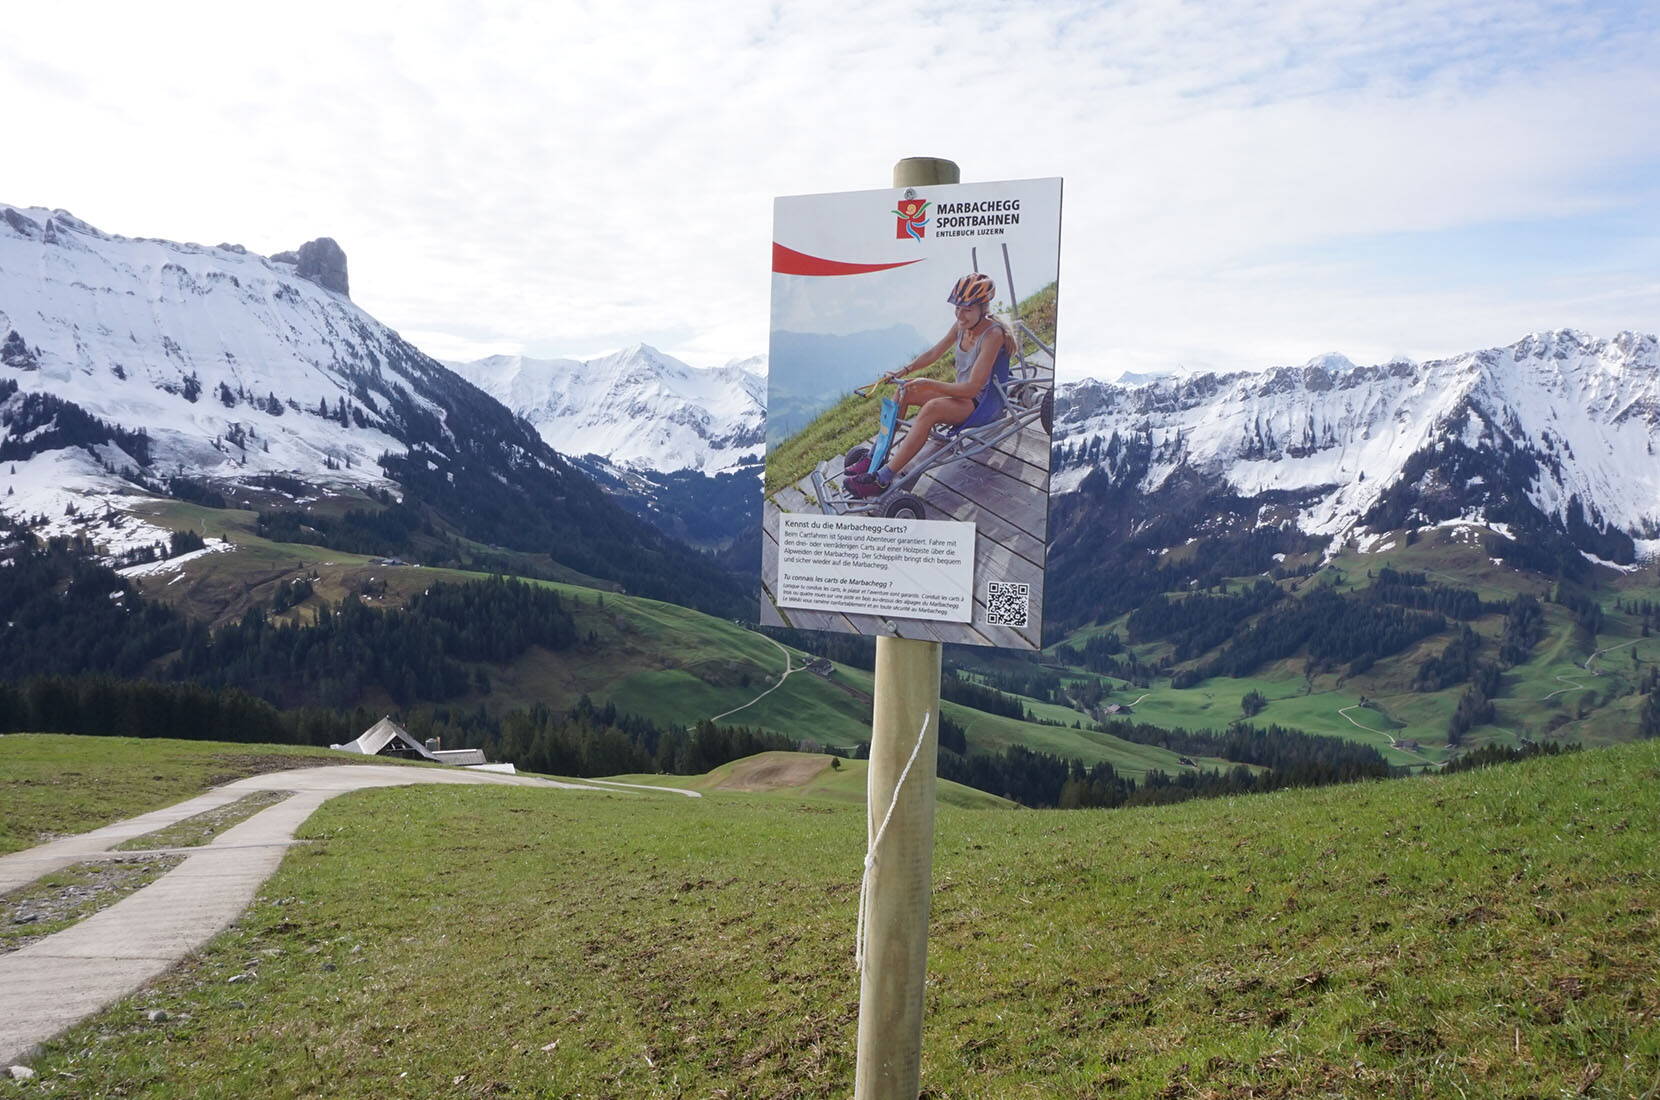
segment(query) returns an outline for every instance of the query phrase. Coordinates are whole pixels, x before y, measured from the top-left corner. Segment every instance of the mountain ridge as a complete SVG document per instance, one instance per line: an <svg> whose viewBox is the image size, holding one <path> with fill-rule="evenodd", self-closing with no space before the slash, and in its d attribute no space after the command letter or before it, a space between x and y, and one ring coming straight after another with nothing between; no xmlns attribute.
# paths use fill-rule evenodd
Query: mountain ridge
<svg viewBox="0 0 1660 1100"><path fill-rule="evenodd" d="M742 602L737 583L702 557L629 514L511 412L353 304L344 294L345 256L337 245L313 257L316 279L300 277L301 263L263 257L234 244L213 247L107 234L66 213L0 206L0 377L18 387L0 409L0 442L9 450L0 509L36 518L36 533L85 535L115 554L167 537L131 513L134 500L172 493L180 482L200 483L234 501L255 496L266 506L303 515L331 496L364 513L390 513L393 527L548 556L572 569L663 598L676 595L730 612Z"/></svg>
<svg viewBox="0 0 1660 1100"><path fill-rule="evenodd" d="M642 342L591 360L495 356L468 362L446 362L449 367L528 421L549 444L569 455L596 455L617 466L666 472L689 470L716 475L740 465L746 456L758 456L764 446L765 376L748 366L760 357L711 368L697 369Z"/></svg>
<svg viewBox="0 0 1660 1100"><path fill-rule="evenodd" d="M1133 387L1090 380L1063 386L1057 398L1055 488L1061 495L1116 484L1149 496L1182 482L1264 504L1257 525L1285 523L1343 545L1397 527L1461 518L1548 526L1585 550L1624 565L1660 548L1660 465L1651 461L1660 432L1660 346L1653 335L1625 332L1604 340L1565 328L1532 334L1512 344L1417 364L1403 360L1363 368L1337 356L1321 356L1302 366L1154 381Z"/></svg>

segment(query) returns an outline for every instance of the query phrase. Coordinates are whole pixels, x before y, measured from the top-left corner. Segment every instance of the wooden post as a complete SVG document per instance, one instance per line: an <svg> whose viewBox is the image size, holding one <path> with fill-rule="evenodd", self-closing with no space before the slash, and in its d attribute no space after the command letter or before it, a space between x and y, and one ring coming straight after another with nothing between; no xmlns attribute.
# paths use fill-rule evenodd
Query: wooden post
<svg viewBox="0 0 1660 1100"><path fill-rule="evenodd" d="M878 636L876 642L875 695L867 790L867 844L873 844L891 805L893 810L869 871L864 919L865 938L858 1031L855 1100L916 1100L920 1089L920 1066L933 841L942 650L937 642ZM961 182L956 163L933 158L908 158L895 164L892 181L896 188Z"/></svg>

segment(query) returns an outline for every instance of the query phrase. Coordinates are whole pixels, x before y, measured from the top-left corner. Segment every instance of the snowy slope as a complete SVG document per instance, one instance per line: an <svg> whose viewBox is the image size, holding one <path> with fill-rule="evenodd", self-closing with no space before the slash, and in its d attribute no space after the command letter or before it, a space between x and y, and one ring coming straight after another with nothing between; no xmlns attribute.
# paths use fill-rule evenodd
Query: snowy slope
<svg viewBox="0 0 1660 1100"><path fill-rule="evenodd" d="M711 369L695 369L642 343L592 361L496 356L471 362L451 362L446 365L530 422L551 446L570 455L596 454L619 466L664 471L690 469L712 474L734 468L743 456L759 454L764 444L765 359L750 359Z"/></svg>
<svg viewBox="0 0 1660 1100"><path fill-rule="evenodd" d="M0 378L18 386L13 404L31 394L49 394L105 421L149 435L151 475L236 479L271 473L293 474L321 486L390 485L374 461L382 452L404 449L398 413L374 401L370 391L394 387L401 403L420 414L437 415L441 407L414 387L383 376L395 339L342 296L298 276L296 264L268 259L232 245L211 247L108 235L64 212L0 206ZM0 507L15 513L60 516L71 498L118 499L135 489L111 471L139 467L138 456L112 448L102 465L83 449L54 448L9 461L4 468L8 493ZM10 451L26 449L27 440L11 431Z"/></svg>
<svg viewBox="0 0 1660 1100"><path fill-rule="evenodd" d="M1518 496L1567 529L1577 506L1592 528L1612 527L1640 540L1660 533L1660 353L1654 336L1625 332L1607 341L1565 329L1531 335L1515 344L1419 364L1403 361L1362 368L1335 354L1261 373L1199 376L1133 387L1090 381L1063 387L1056 413L1057 492L1076 490L1097 467L1112 479L1133 478L1140 493L1154 493L1178 476L1207 479L1220 490L1248 499L1273 493L1298 497L1297 525L1310 534L1358 537L1369 523L1388 528L1405 518L1434 523L1463 513L1479 519Z"/></svg>
<svg viewBox="0 0 1660 1100"><path fill-rule="evenodd" d="M382 481L373 458L398 444L384 414L358 398L364 380L383 377L390 335L346 298L298 277L294 266L227 245L215 247L109 236L62 212L0 207L0 338L19 351L5 359L5 372L25 392L46 391L111 421L149 430L158 463L210 475L297 470L344 483ZM323 403L336 411L341 401L361 407L368 427L313 415ZM439 405L402 387L415 407L437 414ZM224 442L250 433L247 446ZM269 411L274 396L281 412Z"/></svg>
<svg viewBox="0 0 1660 1100"><path fill-rule="evenodd" d="M230 244L213 247L109 235L62 211L0 206L0 511L34 521L37 534L84 533L109 554L154 541L164 533L141 522L157 493L202 491L176 482L187 477L236 504L253 494L288 508L341 489L380 489L411 504L403 518L416 525L437 521L475 542L549 556L581 574L615 580L634 591L673 598L677 585L722 608L737 597L728 577L625 511L502 405L415 348L349 301L345 253L326 238L269 258Z"/></svg>

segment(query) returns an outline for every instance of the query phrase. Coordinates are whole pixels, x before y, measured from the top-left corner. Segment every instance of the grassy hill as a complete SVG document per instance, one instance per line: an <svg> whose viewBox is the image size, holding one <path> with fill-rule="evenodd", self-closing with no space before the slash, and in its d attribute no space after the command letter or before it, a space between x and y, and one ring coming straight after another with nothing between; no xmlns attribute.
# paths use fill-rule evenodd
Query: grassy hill
<svg viewBox="0 0 1660 1100"><path fill-rule="evenodd" d="M1660 637L1644 638L1641 615L1614 606L1634 600L1660 600L1654 565L1626 574L1599 568L1593 585L1575 590L1602 606L1602 626L1592 635L1579 627L1572 609L1549 601L1554 587L1548 579L1493 561L1467 527L1431 531L1409 545L1403 537L1387 541L1388 550L1367 554L1344 552L1311 576L1287 578L1276 583L1294 599L1326 589L1350 596L1365 592L1384 568L1422 574L1433 584L1470 589L1491 604L1525 593L1541 599L1545 631L1527 659L1503 671L1492 721L1477 725L1463 735L1462 748L1548 739L1587 745L1627 743L1636 735L1640 677L1660 661ZM1129 645L1127 652L1149 667L1165 665L1143 685L1070 667L1068 676L1104 683L1110 691L1104 703L1133 704L1134 719L1170 728L1213 730L1245 717L1240 702L1249 691L1261 693L1268 705L1249 720L1257 724L1273 723L1371 745L1397 766L1427 766L1452 756L1446 729L1467 683L1461 681L1438 691L1420 692L1413 687L1420 665L1446 648L1459 624L1423 639L1355 674L1341 665L1320 667L1304 652L1265 664L1247 676L1211 676L1177 689L1173 674L1201 666L1221 648L1177 662L1168 643L1156 640ZM1482 659L1493 660L1504 625L1504 613L1493 610L1467 623L1483 641ZM1111 631L1128 640L1127 615L1077 631L1066 642L1074 646ZM1258 577L1240 577L1230 582L1237 591L1257 582ZM1241 623L1240 631L1265 616ZM1394 747L1411 740L1417 748Z"/></svg>
<svg viewBox="0 0 1660 1100"><path fill-rule="evenodd" d="M1428 693L1413 690L1417 670L1447 646L1452 630L1430 635L1358 672L1297 653L1264 664L1249 675L1175 679L1216 657L1220 646L1178 662L1169 640L1130 640L1126 616L1077 631L1070 644L1110 631L1131 641L1127 653L1149 672L1135 682L1073 666L1060 671L1073 686L1104 685L1109 691L1098 707L1024 697L1019 702L1035 721L1004 717L947 702L944 714L965 729L971 751L993 753L1015 744L1090 764L1106 762L1129 778L1227 765L1225 760L1195 757L1191 766L1167 750L1114 737L1106 704L1129 704L1137 721L1173 729L1220 729L1243 717L1242 696L1255 691L1266 705L1250 719L1371 745L1397 766L1433 767L1453 754L1446 726L1467 686L1461 681ZM532 647L511 661L475 665L473 687L442 702L453 711L502 712L541 704L562 711L584 697L666 726L713 718L823 745L847 748L868 737L871 675L841 664L828 679L797 672L768 694L787 664L799 668L805 656L732 622L667 603L564 581L542 579L564 599L582 643L557 651ZM1660 660L1660 640L1642 638L1642 618L1614 601L1660 598L1652 568L1628 576L1605 571L1591 594L1605 610L1595 636L1578 626L1572 608L1544 601L1545 635L1524 660L1502 673L1492 719L1466 732L1463 747L1545 738L1596 746L1629 740L1636 731L1641 677ZM196 558L181 572L163 570L140 580L144 594L201 621L224 625L252 608L270 608L275 595L296 579L306 578L313 594L295 607L269 612L273 620L306 622L317 608L354 594L371 607L398 608L436 583L481 580L485 573L385 564L381 559L266 539L257 532L255 500L248 509L206 509L182 502L159 503L157 518L180 528L232 538L238 549ZM1467 588L1494 605L1522 593L1550 596L1551 586L1540 577L1493 562L1468 528L1430 530L1409 545L1403 537L1374 554L1345 553L1309 576L1289 575L1276 582L1292 602L1325 591L1358 598L1384 567L1423 574L1434 584ZM1469 623L1481 638L1486 660L1496 650L1506 616L1491 609ZM401 708L385 691L372 687L345 702L383 712ZM1242 576L1228 582L1238 592L1260 579ZM352 502L323 502L338 511Z"/></svg>
<svg viewBox="0 0 1660 1100"><path fill-rule="evenodd" d="M579 583L533 580L565 596L585 645L556 653L534 647L512 663L486 666L490 687L446 702L457 707L483 706L499 711L541 703L559 710L587 695L598 703L615 702L620 710L662 722L689 723L744 705L777 680L785 665L786 653L770 640L737 624L680 606ZM271 615L275 621L308 622L314 609L355 594L373 607L397 608L436 582L480 581L489 575L465 570L382 564L379 558L301 544L274 542L256 534L254 511L202 508L180 502L158 504L157 522L235 541L236 550L199 557L178 570L163 570L138 580L143 596L168 604L193 619L219 625L239 619L250 608L267 608L279 589L302 577L311 583L314 595L291 608ZM793 677L766 708L732 718L793 736L804 722L824 731L813 736L830 744L849 745L868 735L868 702L809 677ZM356 701L371 708L392 709L394 700L378 693Z"/></svg>
<svg viewBox="0 0 1660 1100"><path fill-rule="evenodd" d="M844 749L868 739L873 678L869 671L838 663L828 679L797 671L770 694L788 662L799 669L806 656L735 623L677 605L571 583L534 580L564 597L584 644L556 652L534 647L512 662L484 665L489 685L445 702L460 710L483 706L496 713L542 704L561 711L584 697L663 724L687 724L725 714L724 721ZM308 579L314 594L293 607L270 614L277 621L308 622L314 609L355 594L372 607L398 608L436 582L482 581L487 575L463 570L384 564L381 559L306 545L274 542L257 534L252 510L205 509L179 502L166 502L156 517L176 526L235 541L237 550L198 557L179 571L164 570L140 579L142 593L199 620L225 625L254 607L267 607L278 591L298 578ZM1138 779L1152 769L1175 773L1182 767L1178 754L1089 730L1068 729L1073 722L1091 723L1087 713L1027 699L1026 709L1064 727L994 715L948 702L944 712L966 729L970 751L996 752L1015 744L1090 764L1108 762L1123 775ZM379 691L354 702L383 712L398 709L395 701ZM1225 760L1196 759L1202 767L1223 767Z"/></svg>
<svg viewBox="0 0 1660 1100"><path fill-rule="evenodd" d="M831 799L838 802L863 805L866 798L868 761L848 760L821 754L789 752L766 752L721 766L702 776L635 775L615 777L624 781L673 786L706 792L742 792L759 797ZM947 780L937 780L937 804L966 809L1017 809L1017 803Z"/></svg>
<svg viewBox="0 0 1660 1100"><path fill-rule="evenodd" d="M1660 741L1471 772L1132 811L993 813L942 806L938 818L923 1083L931 1097L1645 1096L1660 1082L1660 986L1656 986ZM697 802L543 790L431 787L361 792L329 802L239 924L172 973L49 1045L30 1084L0 1082L0 1096L846 1096L852 1078L858 981L850 956L865 824L859 805L710 789Z"/></svg>

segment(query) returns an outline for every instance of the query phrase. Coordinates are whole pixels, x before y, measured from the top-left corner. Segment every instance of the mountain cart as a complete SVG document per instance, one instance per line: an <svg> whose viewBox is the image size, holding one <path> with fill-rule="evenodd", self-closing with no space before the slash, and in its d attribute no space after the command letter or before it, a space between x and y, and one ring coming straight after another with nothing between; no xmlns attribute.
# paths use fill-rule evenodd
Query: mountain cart
<svg viewBox="0 0 1660 1100"><path fill-rule="evenodd" d="M994 419L978 426L936 425L931 434L931 448L920 452L909 468L884 491L873 497L859 498L842 485L850 469L876 470L884 463L901 431L911 431L915 419L901 419L899 402L891 396L881 400L878 434L868 443L858 445L845 454L839 473L825 463L811 473L812 492L822 513L910 519L926 519L925 502L912 491L924 474L979 457L1037 422L1046 436L1052 431L1054 349L1043 342L1021 318L1006 243L1001 249L1016 341L1008 381L992 380L1003 401L1003 411ZM895 380L888 375L853 391L863 398ZM1028 340L1048 361L1047 368L1025 350ZM978 272L977 249L970 254Z"/></svg>

